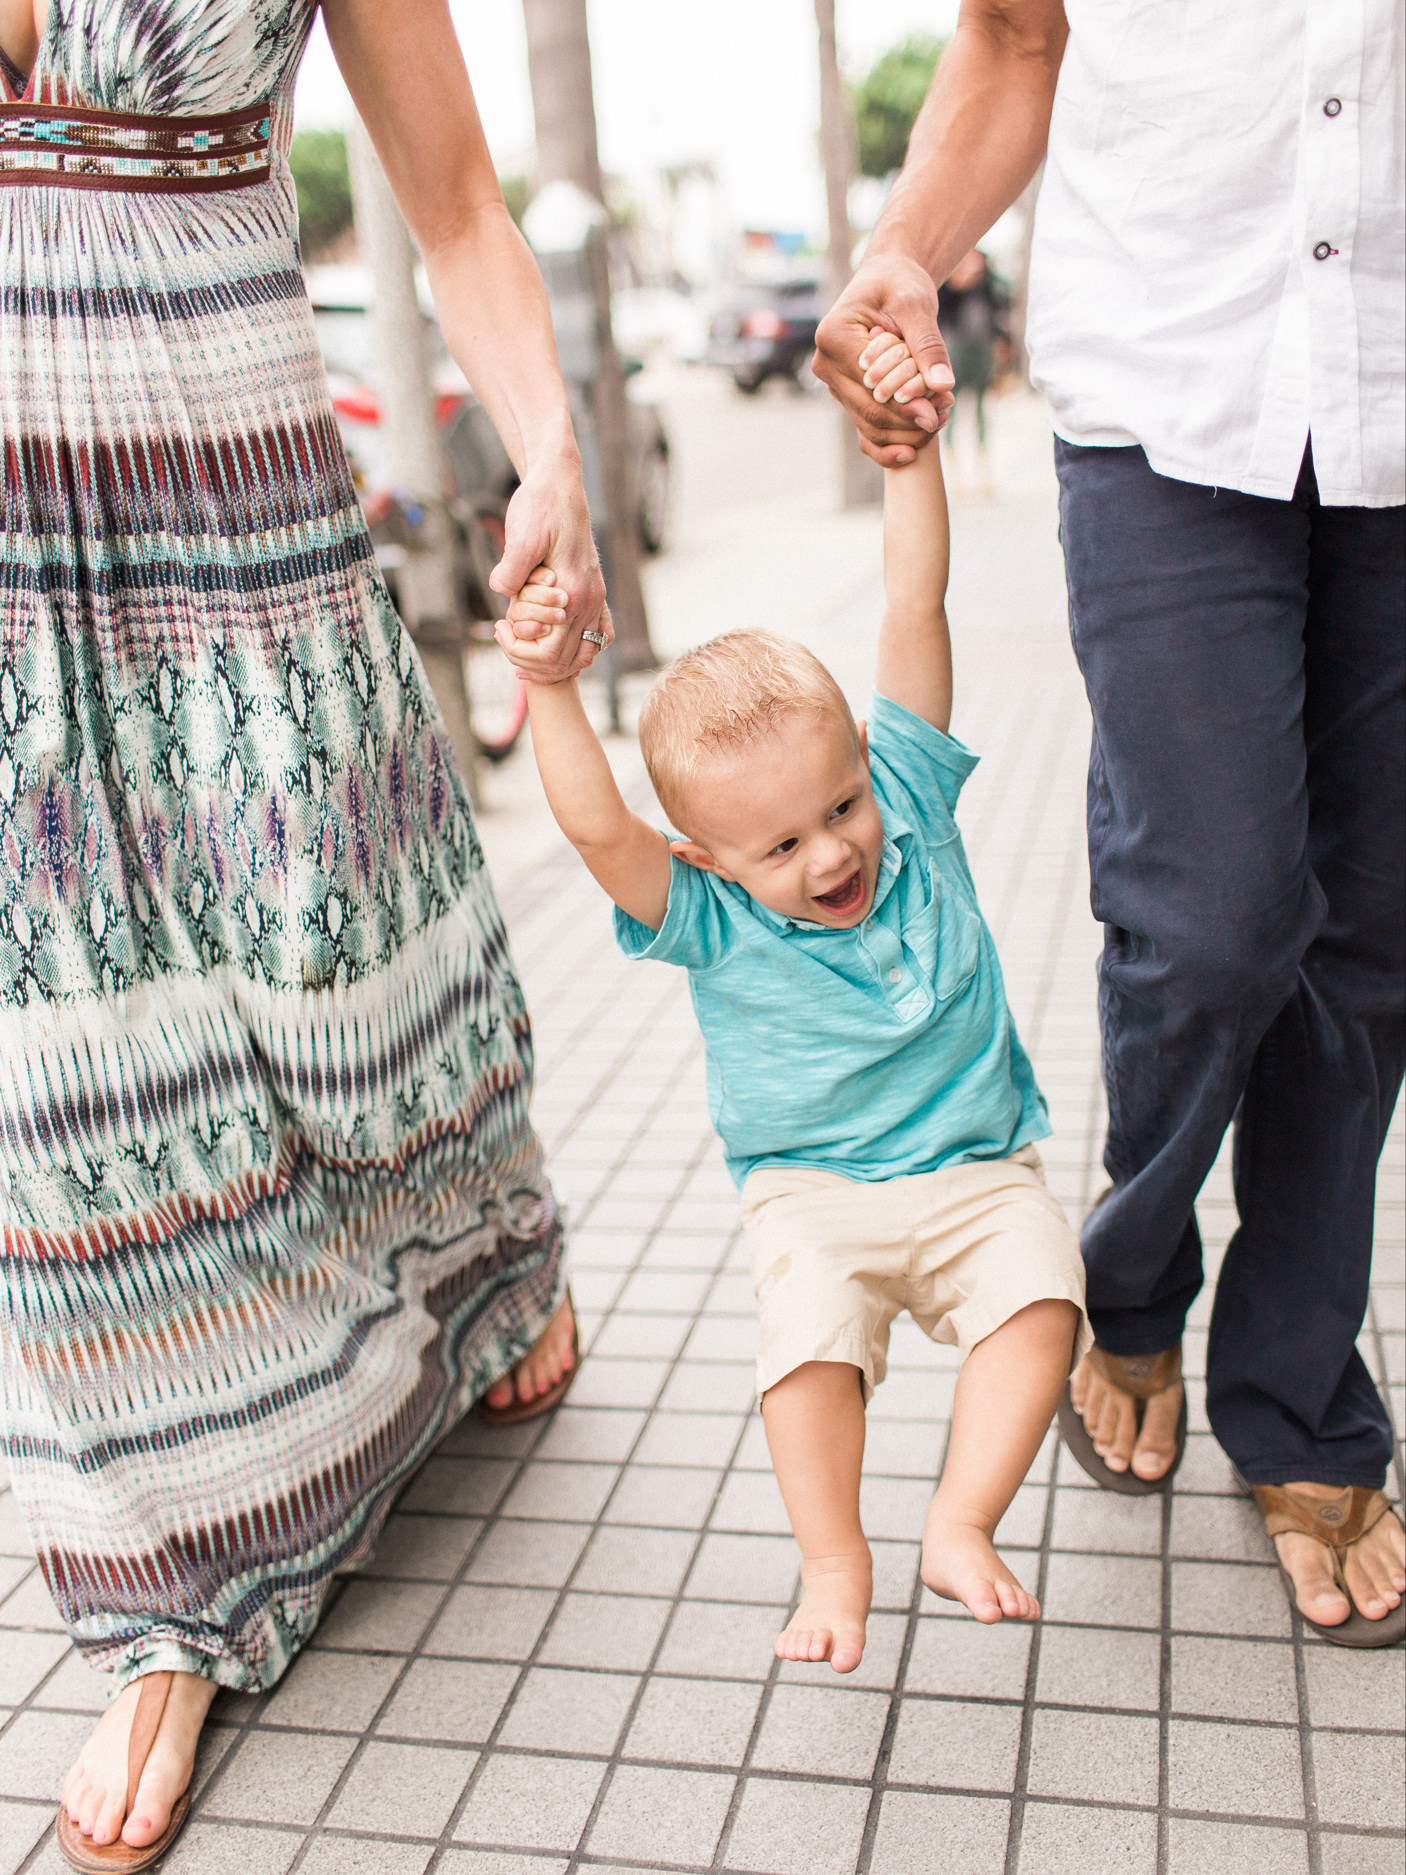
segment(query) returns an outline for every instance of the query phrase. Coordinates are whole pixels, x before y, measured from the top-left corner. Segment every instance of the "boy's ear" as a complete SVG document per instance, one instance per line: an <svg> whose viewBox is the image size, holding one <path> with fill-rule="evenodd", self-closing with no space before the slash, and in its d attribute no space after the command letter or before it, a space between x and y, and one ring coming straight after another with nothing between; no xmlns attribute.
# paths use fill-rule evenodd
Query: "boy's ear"
<svg viewBox="0 0 1406 1875"><path fill-rule="evenodd" d="M688 840L670 841L671 853L685 863L701 871L714 874L725 882L734 883L733 876L726 872L706 850L696 843Z"/></svg>
<svg viewBox="0 0 1406 1875"><path fill-rule="evenodd" d="M867 721L861 718L856 725L859 747L862 759L867 767L869 762L869 749L867 731Z"/></svg>

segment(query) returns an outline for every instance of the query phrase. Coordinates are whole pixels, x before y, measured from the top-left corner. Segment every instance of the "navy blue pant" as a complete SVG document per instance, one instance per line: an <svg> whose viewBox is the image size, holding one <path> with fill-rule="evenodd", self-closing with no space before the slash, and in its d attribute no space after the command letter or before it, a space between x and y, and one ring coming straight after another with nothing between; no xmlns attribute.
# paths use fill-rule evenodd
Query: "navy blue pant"
<svg viewBox="0 0 1406 1875"><path fill-rule="evenodd" d="M1081 448L1056 442L1072 636L1095 718L1087 800L1093 912L1105 924L1099 1007L1110 1119L1105 1159L1113 1190L1084 1227L1090 1313L1100 1345L1124 1357L1173 1346L1203 1277L1194 1201L1233 1118L1238 1225L1220 1272L1208 1353L1208 1411L1216 1437L1249 1481L1381 1485L1390 1452L1389 1421L1356 1346L1369 1291L1376 1164L1402 1078L1406 1026L1403 877L1406 866L1406 533L1402 511L1322 506L1308 457L1292 500L1272 500L1171 480L1152 471L1141 448Z"/></svg>

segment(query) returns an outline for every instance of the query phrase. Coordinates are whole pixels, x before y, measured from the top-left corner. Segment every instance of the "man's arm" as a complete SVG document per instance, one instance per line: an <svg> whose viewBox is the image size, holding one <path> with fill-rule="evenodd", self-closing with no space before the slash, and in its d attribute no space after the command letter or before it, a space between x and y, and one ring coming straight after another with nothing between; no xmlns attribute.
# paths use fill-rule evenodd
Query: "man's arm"
<svg viewBox="0 0 1406 1875"><path fill-rule="evenodd" d="M939 447L925 450L910 467L885 473L884 558L885 606L876 656L875 688L879 694L903 706L945 733L950 725L952 702L952 662L945 606L949 558L948 512Z"/></svg>
<svg viewBox="0 0 1406 1875"><path fill-rule="evenodd" d="M937 286L1022 191L1043 159L1058 74L1068 31L1062 0L963 0L958 24L912 134L907 159L852 282L818 328L815 368L856 424L862 448L887 468L911 462L950 409L952 376L937 320ZM901 335L919 364L928 394L880 404L864 381L860 358L875 324Z"/></svg>

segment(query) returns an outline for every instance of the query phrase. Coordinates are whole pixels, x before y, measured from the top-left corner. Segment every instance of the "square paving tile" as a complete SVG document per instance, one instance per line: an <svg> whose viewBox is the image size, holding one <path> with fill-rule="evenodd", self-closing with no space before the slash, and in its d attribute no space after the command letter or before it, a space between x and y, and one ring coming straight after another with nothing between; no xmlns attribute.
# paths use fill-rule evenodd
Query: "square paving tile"
<svg viewBox="0 0 1406 1875"><path fill-rule="evenodd" d="M694 1412L658 1412L652 1416L635 1452L636 1461L646 1465L720 1467L727 1464L736 1445L743 1423L740 1415Z"/></svg>
<svg viewBox="0 0 1406 1875"><path fill-rule="evenodd" d="M761 1683L662 1677L657 1675L648 1682L625 1744L626 1757L729 1767L740 1767L753 1729L761 1695Z"/></svg>
<svg viewBox="0 0 1406 1875"><path fill-rule="evenodd" d="M516 1666L462 1660L420 1659L412 1662L377 1728L380 1733L394 1737L424 1738L468 1744L486 1743L520 1671Z"/></svg>
<svg viewBox="0 0 1406 1875"><path fill-rule="evenodd" d="M592 1522L600 1513L619 1473L611 1465L534 1461L525 1466L503 1504L506 1516L557 1521Z"/></svg>
<svg viewBox="0 0 1406 1875"><path fill-rule="evenodd" d="M16 1706L24 1702L69 1651L69 1641L66 1633L37 1633L14 1630L0 1630L0 1705Z"/></svg>
<svg viewBox="0 0 1406 1875"><path fill-rule="evenodd" d="M1171 1620L1176 1629L1238 1636L1288 1639L1292 1633L1289 1609L1275 1568L1240 1566L1211 1562L1182 1561L1171 1564Z"/></svg>
<svg viewBox="0 0 1406 1875"><path fill-rule="evenodd" d="M468 1581L502 1584L517 1587L560 1587L567 1581L589 1539L589 1527L579 1523L500 1518L492 1524L465 1574Z"/></svg>
<svg viewBox="0 0 1406 1875"><path fill-rule="evenodd" d="M747 1782L725 1851L725 1868L757 1875L853 1875L870 1802L868 1789L751 1777Z"/></svg>
<svg viewBox="0 0 1406 1875"><path fill-rule="evenodd" d="M1354 1734L1318 1731L1313 1737L1313 1764L1320 1816L1323 1822L1400 1831L1406 1827L1406 1767L1401 1736Z"/></svg>
<svg viewBox="0 0 1406 1875"><path fill-rule="evenodd" d="M1018 1706L968 1703L951 1700L907 1698L902 1703L888 1774L889 1783L1007 1793L1013 1789L1022 1714Z"/></svg>
<svg viewBox="0 0 1406 1875"><path fill-rule="evenodd" d="M497 1740L502 1745L544 1752L608 1756L614 1749L640 1681L632 1675L539 1667L528 1670Z"/></svg>
<svg viewBox="0 0 1406 1875"><path fill-rule="evenodd" d="M1057 1550L1148 1556L1161 1554L1162 1497L1121 1497L1110 1491L1058 1489L1055 1494L1052 1545Z"/></svg>
<svg viewBox="0 0 1406 1875"><path fill-rule="evenodd" d="M637 1464L625 1468L605 1513L605 1521L620 1524L697 1529L703 1524L716 1493L720 1474L709 1468L649 1466Z"/></svg>
<svg viewBox="0 0 1406 1875"><path fill-rule="evenodd" d="M161 1863L162 1875L285 1875L304 1840L302 1833L211 1824L196 1820L188 1827L168 1857ZM56 1869L65 1867L55 1858Z"/></svg>
<svg viewBox="0 0 1406 1875"><path fill-rule="evenodd" d="M310 1649L296 1659L260 1715L260 1724L360 1733L368 1729L405 1663L399 1658L369 1655L343 1655Z"/></svg>
<svg viewBox="0 0 1406 1875"><path fill-rule="evenodd" d="M374 1740L367 1744L340 1790L328 1819L328 1827L437 1839L445 1827L477 1761L477 1753L450 1748L386 1743Z"/></svg>
<svg viewBox="0 0 1406 1875"><path fill-rule="evenodd" d="M1137 1557L1053 1553L1049 1559L1043 1608L1046 1618L1064 1623L1157 1628L1161 1620L1161 1562Z"/></svg>
<svg viewBox="0 0 1406 1875"><path fill-rule="evenodd" d="M627 1583L632 1593L672 1597L680 1590L698 1540L692 1531L603 1525L596 1529L573 1583L575 1589L606 1592Z"/></svg>
<svg viewBox="0 0 1406 1875"><path fill-rule="evenodd" d="M1177 1713L1298 1724L1299 1704L1292 1648L1280 1643L1175 1636L1172 1641L1172 1710Z"/></svg>
<svg viewBox="0 0 1406 1875"><path fill-rule="evenodd" d="M1246 1816L1297 1818L1304 1816L1300 1745L1296 1729L1173 1720L1169 1728L1169 1798L1172 1808Z"/></svg>
<svg viewBox="0 0 1406 1875"><path fill-rule="evenodd" d="M400 1501L401 1510L467 1516L485 1516L496 1508L516 1468L511 1460L436 1456L431 1458L416 1476Z"/></svg>
<svg viewBox="0 0 1406 1875"><path fill-rule="evenodd" d="M754 1769L861 1779L871 1776L888 1715L889 1701L884 1695L837 1686L818 1687L779 1685L773 1690L751 1760Z"/></svg>
<svg viewBox="0 0 1406 1875"><path fill-rule="evenodd" d="M201 1813L212 1818L225 1817L240 1821L309 1826L315 1821L356 1745L354 1738L303 1732L250 1732L222 1766L220 1779L201 1801Z"/></svg>
<svg viewBox="0 0 1406 1875"><path fill-rule="evenodd" d="M1237 1561L1267 1563L1273 1561L1273 1548L1265 1531L1263 1520L1252 1500L1239 1494L1233 1497L1195 1497L1173 1493L1171 1555L1199 1559L1219 1558Z"/></svg>
<svg viewBox="0 0 1406 1875"><path fill-rule="evenodd" d="M429 1845L387 1841L381 1838L325 1835L315 1840L299 1865L298 1875L423 1875L433 1852Z"/></svg>
<svg viewBox="0 0 1406 1875"><path fill-rule="evenodd" d="M521 1589L483 1585L464 1585L453 1590L446 1607L424 1643L428 1654L491 1659L524 1660L535 1646L554 1605L556 1597L549 1590Z"/></svg>
<svg viewBox="0 0 1406 1875"><path fill-rule="evenodd" d="M1160 1635L1128 1629L1072 1628L1047 1623L1042 1626L1036 1698L1043 1703L1121 1709L1156 1711L1159 1705L1162 1645Z"/></svg>
<svg viewBox="0 0 1406 1875"><path fill-rule="evenodd" d="M790 1602L799 1574L799 1553L792 1537L712 1533L704 1539L686 1585L689 1596L714 1599Z"/></svg>
<svg viewBox="0 0 1406 1875"><path fill-rule="evenodd" d="M1006 1621L990 1626L955 1617L924 1617L919 1621L904 1682L906 1692L940 1694L956 1697L1020 1700L1024 1697L1032 1633L1028 1626Z"/></svg>
<svg viewBox="0 0 1406 1875"><path fill-rule="evenodd" d="M1018 1865L1019 1875L1153 1875L1157 1868L1157 1820L1154 1814L1134 1810L1085 1807L1073 1804L1031 1801L1024 1810ZM1200 1867L1197 1875L1211 1875L1212 1863Z"/></svg>
<svg viewBox="0 0 1406 1875"><path fill-rule="evenodd" d="M1266 1875L1309 1875L1310 1864L1307 1833L1290 1829L1172 1817L1168 1824L1168 1875ZM1353 1875L1367 1875L1365 1870L1354 1864Z"/></svg>
<svg viewBox="0 0 1406 1875"><path fill-rule="evenodd" d="M710 1601L682 1601L675 1610L656 1663L656 1671L674 1674L754 1680L766 1680L775 1665L774 1642L785 1623L788 1610L781 1606L741 1605Z"/></svg>
<svg viewBox="0 0 1406 1875"><path fill-rule="evenodd" d="M0 1803L0 1868L8 1875L19 1867L41 1836L46 1834L53 1826L54 1808L48 1804L26 1804L6 1801Z"/></svg>
<svg viewBox="0 0 1406 1875"><path fill-rule="evenodd" d="M621 1462L627 1457L645 1422L644 1412L578 1407L567 1404L557 1411L534 1455L537 1459Z"/></svg>
<svg viewBox="0 0 1406 1875"><path fill-rule="evenodd" d="M606 1769L600 1762L502 1754L489 1758L454 1829L455 1842L526 1850L574 1850L581 1836Z"/></svg>
<svg viewBox="0 0 1406 1875"><path fill-rule="evenodd" d="M1309 1716L1315 1726L1400 1730L1406 1712L1406 1651L1401 1648L1374 1650L1350 1650L1324 1643L1304 1647L1304 1665L1307 1684Z"/></svg>
<svg viewBox="0 0 1406 1875"><path fill-rule="evenodd" d="M1324 1831L1319 1838L1322 1875L1400 1875L1402 1863L1402 1842L1399 1832L1387 1837L1371 1837L1359 1834L1337 1834ZM1259 1875L1259 1871L1252 1871L1250 1875Z"/></svg>
<svg viewBox="0 0 1406 1875"><path fill-rule="evenodd" d="M1081 1801L1154 1805L1158 1795L1159 1734L1157 1720L1110 1712L1088 1713L1043 1709L1034 1714L1028 1786L1032 1794Z"/></svg>
<svg viewBox="0 0 1406 1875"><path fill-rule="evenodd" d="M1009 1829L1009 1806L1005 1801L966 1796L889 1791L882 1796L870 1875L979 1875L1003 1875Z"/></svg>
<svg viewBox="0 0 1406 1875"><path fill-rule="evenodd" d="M670 1603L662 1598L572 1593L566 1595L538 1652L540 1661L558 1665L639 1671L647 1667L670 1611Z"/></svg>
<svg viewBox="0 0 1406 1875"><path fill-rule="evenodd" d="M407 1653L418 1644L444 1596L442 1585L390 1580L358 1578L348 1581L336 1603L317 1630L314 1641L316 1648L391 1653Z"/></svg>
<svg viewBox="0 0 1406 1875"><path fill-rule="evenodd" d="M616 1769L587 1841L588 1852L595 1856L641 1861L655 1860L709 1867L726 1817L735 1781L731 1776L715 1773L623 1765Z"/></svg>
<svg viewBox="0 0 1406 1875"><path fill-rule="evenodd" d="M378 1539L374 1554L361 1573L371 1576L414 1578L447 1581L453 1578L483 1527L480 1519L427 1515L397 1514L389 1518Z"/></svg>
<svg viewBox="0 0 1406 1875"><path fill-rule="evenodd" d="M0 1738L0 1798L57 1800L66 1771L92 1728L90 1716L30 1711L18 1713Z"/></svg>

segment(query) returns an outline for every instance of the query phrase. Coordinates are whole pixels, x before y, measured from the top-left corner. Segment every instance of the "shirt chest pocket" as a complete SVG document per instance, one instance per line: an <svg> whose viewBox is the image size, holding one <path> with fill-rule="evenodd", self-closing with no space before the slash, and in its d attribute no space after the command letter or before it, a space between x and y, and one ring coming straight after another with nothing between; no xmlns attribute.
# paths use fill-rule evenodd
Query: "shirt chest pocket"
<svg viewBox="0 0 1406 1875"><path fill-rule="evenodd" d="M940 1003L949 1002L964 990L976 974L981 955L981 922L974 905L933 866L934 903L936 912L937 944L933 981L935 994Z"/></svg>

